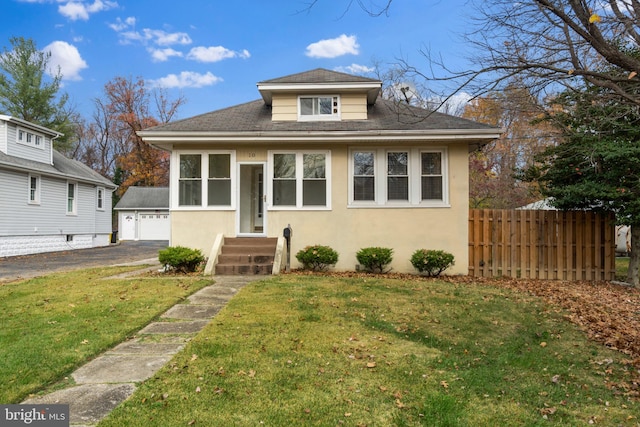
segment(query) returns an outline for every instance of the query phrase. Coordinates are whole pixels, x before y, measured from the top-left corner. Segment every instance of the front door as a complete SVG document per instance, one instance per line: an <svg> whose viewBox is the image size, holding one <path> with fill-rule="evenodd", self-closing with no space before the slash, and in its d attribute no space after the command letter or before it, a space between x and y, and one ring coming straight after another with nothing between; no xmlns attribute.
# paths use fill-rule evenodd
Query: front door
<svg viewBox="0 0 640 427"><path fill-rule="evenodd" d="M239 206L237 213L237 227L239 235L266 235L265 184L265 170L266 164L262 163L241 163L239 166L239 192L238 196Z"/></svg>

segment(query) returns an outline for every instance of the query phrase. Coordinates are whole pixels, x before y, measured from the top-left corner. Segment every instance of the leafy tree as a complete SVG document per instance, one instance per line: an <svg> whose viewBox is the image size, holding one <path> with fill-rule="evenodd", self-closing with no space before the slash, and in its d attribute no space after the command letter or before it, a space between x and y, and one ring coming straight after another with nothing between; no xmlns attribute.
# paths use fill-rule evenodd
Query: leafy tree
<svg viewBox="0 0 640 427"><path fill-rule="evenodd" d="M0 57L0 110L5 114L32 122L57 131L65 135L54 141L54 147L64 152L69 150L75 129L74 121L77 117L76 113L67 105L68 95L64 93L58 96L62 76L59 70L48 82L45 75L48 70L48 65L51 54L37 50L34 40L20 37L12 37L10 41L12 49L5 47Z"/></svg>
<svg viewBox="0 0 640 427"><path fill-rule="evenodd" d="M463 117L502 128L504 132L500 138L484 146L481 150L471 154L470 159L470 207L478 208L510 209L527 204L540 197L536 186L521 180L517 171L534 163L534 156L546 146L554 143L554 131L548 123L539 121L545 111L527 89L514 84L502 92L493 93L489 96L474 99L466 105Z"/></svg>
<svg viewBox="0 0 640 427"><path fill-rule="evenodd" d="M96 108L93 121L86 130L85 155L107 168L113 168L109 176L118 171L121 182L118 193L122 195L129 186L168 186L169 158L168 154L149 145L137 135L138 131L170 121L185 101L182 97L172 100L161 90L149 89L142 78L134 80L130 78L117 77L105 84L105 98L95 100Z"/></svg>

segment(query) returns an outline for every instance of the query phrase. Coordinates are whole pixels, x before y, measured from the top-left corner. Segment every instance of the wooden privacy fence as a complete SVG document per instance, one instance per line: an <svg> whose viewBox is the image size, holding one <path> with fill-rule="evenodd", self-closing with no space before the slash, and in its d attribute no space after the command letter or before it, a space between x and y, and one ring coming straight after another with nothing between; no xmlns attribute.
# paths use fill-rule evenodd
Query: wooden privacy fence
<svg viewBox="0 0 640 427"><path fill-rule="evenodd" d="M489 277L506 276L517 278L528 278L595 281L600 280L613 280L615 272L615 225L613 216L584 211L522 210L470 210L469 219L469 275L479 277Z"/></svg>

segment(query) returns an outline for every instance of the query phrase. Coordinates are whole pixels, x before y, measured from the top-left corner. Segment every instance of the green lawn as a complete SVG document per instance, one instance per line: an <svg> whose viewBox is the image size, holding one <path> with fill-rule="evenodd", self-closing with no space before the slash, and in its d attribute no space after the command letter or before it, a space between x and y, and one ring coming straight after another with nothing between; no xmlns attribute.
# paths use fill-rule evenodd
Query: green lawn
<svg viewBox="0 0 640 427"><path fill-rule="evenodd" d="M212 282L201 277L166 278L103 279L107 277L133 268L123 267L77 271L0 285L0 404L18 403L30 394L58 382L69 383L65 376L97 355L133 334L185 297Z"/></svg>
<svg viewBox="0 0 640 427"><path fill-rule="evenodd" d="M99 427L118 426L337 425L360 426L471 426L600 425L637 426L640 405L627 386L631 367L624 363L625 356L586 339L585 335L563 319L563 312L533 297L494 287L419 279L389 279L366 276L350 278L297 275L285 275L247 285L190 344L153 378L142 384L134 395L101 423Z"/></svg>

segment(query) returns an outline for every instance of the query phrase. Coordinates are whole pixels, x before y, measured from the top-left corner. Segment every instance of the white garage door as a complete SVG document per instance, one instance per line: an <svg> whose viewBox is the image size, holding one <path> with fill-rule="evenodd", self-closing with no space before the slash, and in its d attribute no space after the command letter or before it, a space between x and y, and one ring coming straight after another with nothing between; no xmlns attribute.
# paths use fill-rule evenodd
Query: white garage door
<svg viewBox="0 0 640 427"><path fill-rule="evenodd" d="M170 234L170 222L168 213L152 213L154 214L139 213L139 240L169 240Z"/></svg>

